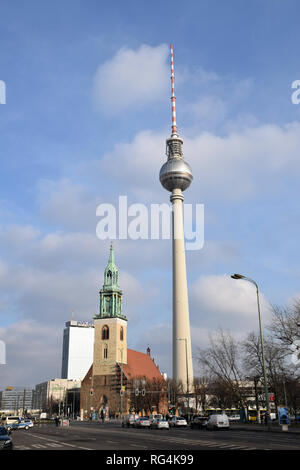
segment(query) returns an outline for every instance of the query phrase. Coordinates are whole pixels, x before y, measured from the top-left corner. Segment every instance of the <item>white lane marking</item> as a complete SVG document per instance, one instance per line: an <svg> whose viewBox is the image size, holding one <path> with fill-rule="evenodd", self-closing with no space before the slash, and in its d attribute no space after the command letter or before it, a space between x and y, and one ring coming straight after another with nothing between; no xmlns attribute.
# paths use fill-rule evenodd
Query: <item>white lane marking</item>
<svg viewBox="0 0 300 470"><path fill-rule="evenodd" d="M55 441L51 439L46 439L48 438L42 437L34 434L30 434L33 436L40 439L44 440L48 442L52 442L60 444L71 447L75 448L77 447L76 445L68 444L69 443Z"/></svg>
<svg viewBox="0 0 300 470"><path fill-rule="evenodd" d="M145 445L130 444L129 445L134 447L145 448Z"/></svg>

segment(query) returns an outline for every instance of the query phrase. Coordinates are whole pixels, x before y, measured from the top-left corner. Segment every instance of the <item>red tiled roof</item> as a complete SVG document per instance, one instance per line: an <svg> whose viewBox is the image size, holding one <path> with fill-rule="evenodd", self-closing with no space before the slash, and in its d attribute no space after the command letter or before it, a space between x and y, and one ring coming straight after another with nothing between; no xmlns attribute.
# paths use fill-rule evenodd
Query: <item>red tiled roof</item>
<svg viewBox="0 0 300 470"><path fill-rule="evenodd" d="M145 377L149 379L158 378L162 378L161 374L158 367L156 366L154 362L148 354L143 353L129 349L127 349L127 364L123 364L123 372L129 380L134 377Z"/></svg>

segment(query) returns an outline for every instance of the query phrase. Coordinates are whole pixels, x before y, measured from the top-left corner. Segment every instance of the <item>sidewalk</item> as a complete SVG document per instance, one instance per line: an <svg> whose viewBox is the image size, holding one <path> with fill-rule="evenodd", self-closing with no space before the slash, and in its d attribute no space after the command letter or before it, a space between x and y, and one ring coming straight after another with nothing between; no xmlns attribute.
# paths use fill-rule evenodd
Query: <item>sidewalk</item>
<svg viewBox="0 0 300 470"><path fill-rule="evenodd" d="M263 424L259 424L245 423L243 424L231 424L230 429L233 430L235 429L243 431L264 432L268 432L268 427ZM271 424L271 432L277 432L287 434L299 434L300 436L300 426L294 425L289 425L288 430L289 431L282 431L282 426L277 423L273 423L275 424Z"/></svg>

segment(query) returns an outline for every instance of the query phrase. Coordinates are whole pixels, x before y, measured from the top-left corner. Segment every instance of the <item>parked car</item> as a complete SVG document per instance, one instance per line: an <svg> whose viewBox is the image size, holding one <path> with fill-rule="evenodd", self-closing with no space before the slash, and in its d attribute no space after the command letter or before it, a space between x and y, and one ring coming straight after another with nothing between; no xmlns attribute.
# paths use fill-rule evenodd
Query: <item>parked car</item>
<svg viewBox="0 0 300 470"><path fill-rule="evenodd" d="M150 422L152 422L156 419L163 419L163 415L161 414L152 414L150 417Z"/></svg>
<svg viewBox="0 0 300 470"><path fill-rule="evenodd" d="M207 429L211 430L215 429L229 429L229 420L226 414L214 414L209 417L207 424Z"/></svg>
<svg viewBox="0 0 300 470"><path fill-rule="evenodd" d="M162 419L158 418L157 419L153 419L153 420L150 425L151 428L154 429L168 429L169 431L169 423L166 419Z"/></svg>
<svg viewBox="0 0 300 470"><path fill-rule="evenodd" d="M207 425L208 418L207 417L199 416L195 416L191 423L190 422L190 427L193 429L206 429Z"/></svg>
<svg viewBox="0 0 300 470"><path fill-rule="evenodd" d="M135 422L137 417L135 414L127 414L129 415L125 415L122 421L122 427L133 427L135 426Z"/></svg>
<svg viewBox="0 0 300 470"><path fill-rule="evenodd" d="M169 421L170 428L171 427L187 427L187 422L185 418L174 416Z"/></svg>
<svg viewBox="0 0 300 470"><path fill-rule="evenodd" d="M240 415L232 415L228 417L229 421L232 422L240 422Z"/></svg>
<svg viewBox="0 0 300 470"><path fill-rule="evenodd" d="M13 442L5 426L0 426L0 450L12 450L13 448Z"/></svg>
<svg viewBox="0 0 300 470"><path fill-rule="evenodd" d="M150 421L148 417L139 417L135 422L135 427L140 428L150 428Z"/></svg>

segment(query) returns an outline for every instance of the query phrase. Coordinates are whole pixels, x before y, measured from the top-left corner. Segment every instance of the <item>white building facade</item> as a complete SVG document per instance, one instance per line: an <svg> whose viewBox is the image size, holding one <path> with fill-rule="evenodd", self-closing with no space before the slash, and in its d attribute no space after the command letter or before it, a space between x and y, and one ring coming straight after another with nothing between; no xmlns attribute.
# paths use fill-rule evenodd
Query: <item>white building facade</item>
<svg viewBox="0 0 300 470"><path fill-rule="evenodd" d="M80 322L72 320L66 323L66 328L64 329L63 342L62 367L61 378L71 380L82 380L88 371L93 361L94 333L94 327L93 323L87 322Z"/></svg>

